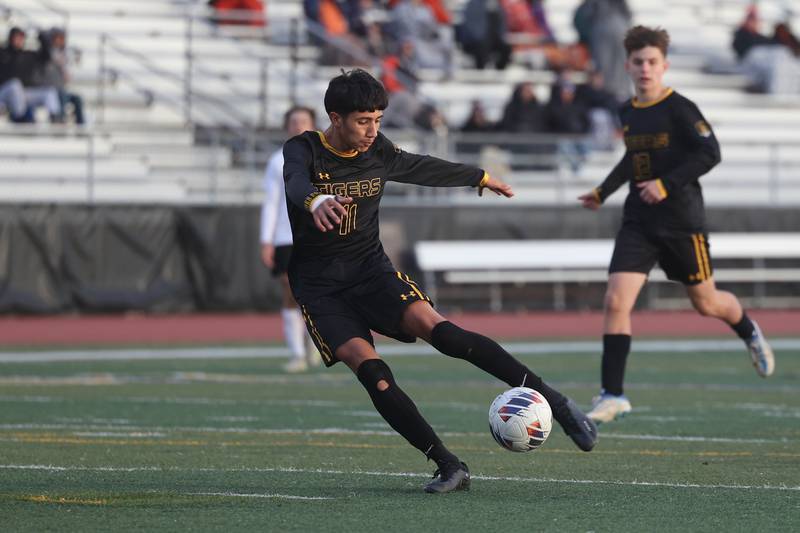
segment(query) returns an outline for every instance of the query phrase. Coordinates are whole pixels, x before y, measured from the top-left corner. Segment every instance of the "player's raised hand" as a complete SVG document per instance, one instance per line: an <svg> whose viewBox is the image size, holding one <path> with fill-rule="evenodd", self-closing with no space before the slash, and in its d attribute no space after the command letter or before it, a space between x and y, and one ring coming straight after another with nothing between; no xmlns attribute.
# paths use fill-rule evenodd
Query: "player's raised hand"
<svg viewBox="0 0 800 533"><path fill-rule="evenodd" d="M507 197L513 197L514 195L513 191L510 185L496 178L489 176L485 183L481 186L478 189L479 196L482 196L484 189L488 189L494 192L495 194Z"/></svg>
<svg viewBox="0 0 800 533"><path fill-rule="evenodd" d="M598 196L595 190L593 190L588 193L582 195L578 197L578 200L581 201L582 207L593 210L598 210L602 205Z"/></svg>
<svg viewBox="0 0 800 533"><path fill-rule="evenodd" d="M639 195L644 202L651 205L659 203L666 198L666 194L664 194L663 186L659 185L658 180L649 180L647 181L637 182L636 185L639 189Z"/></svg>
<svg viewBox="0 0 800 533"><path fill-rule="evenodd" d="M354 202L352 198L338 195L324 195L323 199L318 201L312 205L312 215L315 224L320 231L325 232L329 230L333 230L336 225L340 224L341 218L347 215L347 211L344 205Z"/></svg>

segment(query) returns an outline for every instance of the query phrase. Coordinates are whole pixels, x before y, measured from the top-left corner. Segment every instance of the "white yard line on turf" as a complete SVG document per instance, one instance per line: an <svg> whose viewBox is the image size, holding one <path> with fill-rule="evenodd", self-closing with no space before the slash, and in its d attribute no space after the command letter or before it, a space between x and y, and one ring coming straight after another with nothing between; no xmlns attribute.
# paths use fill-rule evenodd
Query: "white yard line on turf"
<svg viewBox="0 0 800 533"><path fill-rule="evenodd" d="M350 435L367 437L372 436L397 436L396 432L390 429L382 430L359 430L335 427L323 428L267 428L180 426L173 427L153 426L109 425L85 424L51 424L18 423L14 424L0 424L0 430L64 430L76 432L107 431L127 431L139 434L153 433L153 435L183 433L236 434L271 435ZM668 436L644 434L604 433L600 431L600 439L611 439L653 441L721 443L742 444L790 444L797 441L793 439L758 439L694 436ZM442 436L460 438L485 437L486 433L472 432L453 432L443 431Z"/></svg>
<svg viewBox="0 0 800 533"><path fill-rule="evenodd" d="M218 347L131 349L63 350L26 351L8 351L0 352L0 363L20 363L66 361L125 360L170 359L215 359L238 358L283 358L289 356L285 347ZM743 349L742 342L734 339L695 339L693 340L636 340L633 345L633 350L637 352L724 352ZM549 341L545 342L513 342L503 343L504 347L513 353L536 354L579 353L600 354L601 346L598 341L572 341L560 342ZM411 345L389 344L379 344L377 348L380 354L395 356L412 356L429 355L437 353L432 347L422 344ZM778 339L770 339L770 343L774 349L800 349L800 339L792 338Z"/></svg>
<svg viewBox="0 0 800 533"><path fill-rule="evenodd" d="M294 473L353 476L367 476L428 478L430 473L368 471L352 471L325 469L278 468L190 468L170 467L166 468L156 467L99 467L36 465L0 465L0 470L78 471L127 472L147 471L172 472L213 472ZM472 479L478 480L532 483L554 483L596 485L643 486L688 489L770 490L781 491L800 491L800 486L782 485L750 485L682 483L630 480L632 481L614 480L570 479L511 476L499 476L471 475Z"/></svg>

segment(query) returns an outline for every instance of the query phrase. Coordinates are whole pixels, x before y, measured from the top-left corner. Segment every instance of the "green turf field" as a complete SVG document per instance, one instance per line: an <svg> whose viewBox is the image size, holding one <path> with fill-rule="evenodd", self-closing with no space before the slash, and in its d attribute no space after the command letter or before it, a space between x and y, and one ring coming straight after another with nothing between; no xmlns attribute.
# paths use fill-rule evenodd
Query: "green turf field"
<svg viewBox="0 0 800 533"><path fill-rule="evenodd" d="M800 531L800 347L779 350L776 376L765 381L754 374L744 351L635 352L629 361L628 390L635 412L623 421L601 427L601 440L593 453L579 452L557 427L541 450L518 455L498 448L487 431L487 407L504 386L463 362L440 356L387 356L397 379L448 444L471 467L474 482L470 492L433 496L420 491L434 467L386 426L353 376L342 365L297 376L284 375L279 358L251 358L45 362L0 362L0 531L347 531L769 531ZM525 363L586 407L595 391L600 356L589 353L520 354Z"/></svg>

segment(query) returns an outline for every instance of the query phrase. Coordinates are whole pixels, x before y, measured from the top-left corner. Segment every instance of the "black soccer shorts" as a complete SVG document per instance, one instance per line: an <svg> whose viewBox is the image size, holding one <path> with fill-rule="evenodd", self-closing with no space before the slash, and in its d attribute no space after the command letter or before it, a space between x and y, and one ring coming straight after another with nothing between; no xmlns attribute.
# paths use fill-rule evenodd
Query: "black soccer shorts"
<svg viewBox="0 0 800 533"><path fill-rule="evenodd" d="M410 277L400 272L378 272L357 285L331 295L322 297L300 307L309 333L319 351L326 366L331 366L339 361L335 355L337 349L351 338L363 338L374 346L374 341L371 330L403 342L415 342L416 338L401 332L401 322L405 308L418 301L424 301L432 304L430 299Z"/></svg>
<svg viewBox="0 0 800 533"><path fill-rule="evenodd" d="M687 285L695 285L712 277L713 271L707 233L680 233L652 234L633 224L625 224L616 236L615 246L608 273L623 272L636 272L648 274L657 261L666 274L668 279Z"/></svg>
<svg viewBox="0 0 800 533"><path fill-rule="evenodd" d="M274 265L271 271L274 277L287 273L292 250L292 245L281 245L274 248Z"/></svg>

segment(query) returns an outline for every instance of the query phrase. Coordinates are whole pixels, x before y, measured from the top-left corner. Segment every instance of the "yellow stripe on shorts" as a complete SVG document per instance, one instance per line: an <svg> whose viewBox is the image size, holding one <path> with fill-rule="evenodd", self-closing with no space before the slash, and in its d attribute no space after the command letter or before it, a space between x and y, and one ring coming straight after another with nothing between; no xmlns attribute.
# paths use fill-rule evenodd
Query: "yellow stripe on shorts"
<svg viewBox="0 0 800 533"><path fill-rule="evenodd" d="M326 363L333 361L333 356L329 346L325 343L307 311L305 306L301 306L302 315L309 328L311 334L314 339L322 357Z"/></svg>

